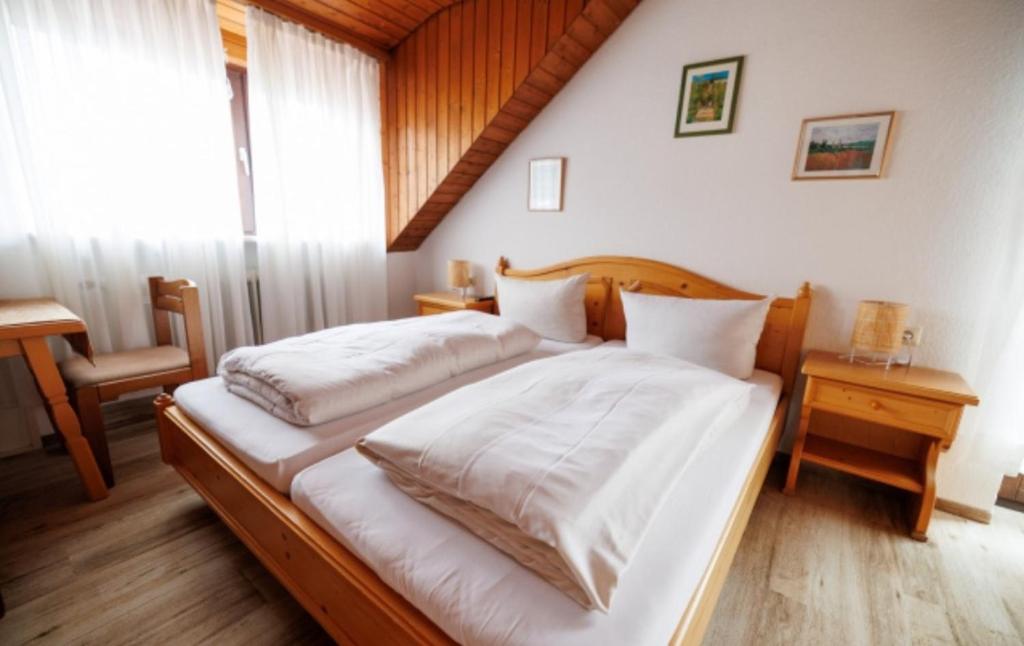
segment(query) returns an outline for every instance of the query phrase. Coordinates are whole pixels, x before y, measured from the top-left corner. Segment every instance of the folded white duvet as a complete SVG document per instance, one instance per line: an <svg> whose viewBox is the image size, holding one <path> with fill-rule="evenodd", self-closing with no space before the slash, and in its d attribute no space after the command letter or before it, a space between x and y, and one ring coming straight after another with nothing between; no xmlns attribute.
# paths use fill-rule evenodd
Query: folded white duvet
<svg viewBox="0 0 1024 646"><path fill-rule="evenodd" d="M617 584L648 527L676 480L719 430L741 413L752 388L749 384L676 358L612 348L601 348L532 362L449 394L373 432L357 444L358 450L387 472L396 485L411 496L458 521L535 572L586 607L607 611Z"/></svg>
<svg viewBox="0 0 1024 646"><path fill-rule="evenodd" d="M517 356L534 348L541 339L527 328L498 317L472 311L462 311L438 315L336 327L259 346L238 348L224 354L217 370L230 391L259 405L276 416L294 424L306 426L322 423L376 406L476 368Z"/></svg>

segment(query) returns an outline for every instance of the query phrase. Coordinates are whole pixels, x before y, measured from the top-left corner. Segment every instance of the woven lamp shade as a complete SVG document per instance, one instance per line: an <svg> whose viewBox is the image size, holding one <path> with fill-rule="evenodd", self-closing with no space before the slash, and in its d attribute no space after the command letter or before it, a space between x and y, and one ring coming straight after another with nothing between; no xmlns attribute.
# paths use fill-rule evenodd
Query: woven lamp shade
<svg viewBox="0 0 1024 646"><path fill-rule="evenodd" d="M456 288L466 288L471 286L470 265L469 261L463 260L448 260L448 281L449 287Z"/></svg>
<svg viewBox="0 0 1024 646"><path fill-rule="evenodd" d="M905 304L880 301L860 301L858 308L851 344L855 350L893 354L898 352L902 344L902 339L909 307Z"/></svg>

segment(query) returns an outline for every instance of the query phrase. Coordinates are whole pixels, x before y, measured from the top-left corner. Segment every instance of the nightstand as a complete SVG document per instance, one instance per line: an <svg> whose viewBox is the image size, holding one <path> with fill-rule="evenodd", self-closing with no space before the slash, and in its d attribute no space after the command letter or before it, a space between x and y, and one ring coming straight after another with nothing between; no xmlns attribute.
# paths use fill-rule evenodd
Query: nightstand
<svg viewBox="0 0 1024 646"><path fill-rule="evenodd" d="M417 303L419 315L429 315L460 310L474 310L492 314L494 310L494 298L483 300L473 298L463 298L452 292L434 292L436 293L418 294L413 297Z"/></svg>
<svg viewBox="0 0 1024 646"><path fill-rule="evenodd" d="M799 424L784 491L789 494L794 493L801 462L811 462L902 489L915 496L911 521L911 538L927 541L927 531L935 500L935 472L940 452L948 448L955 438L964 406L979 404L978 398L962 378L954 373L925 368L894 366L888 370L881 366L852 363L832 352L812 351L807 355L802 371L807 377Z"/></svg>

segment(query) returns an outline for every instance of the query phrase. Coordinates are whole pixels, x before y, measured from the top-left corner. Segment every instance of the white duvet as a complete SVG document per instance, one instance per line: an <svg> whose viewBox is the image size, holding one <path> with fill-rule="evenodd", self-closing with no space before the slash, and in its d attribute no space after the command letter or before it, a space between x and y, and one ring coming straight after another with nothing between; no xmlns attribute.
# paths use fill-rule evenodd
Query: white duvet
<svg viewBox="0 0 1024 646"><path fill-rule="evenodd" d="M607 611L618 581L673 484L717 432L744 409L752 385L672 357L600 348L533 362L446 395L366 436L356 447L384 470L399 488L424 503L452 517L535 572L586 607Z"/></svg>
<svg viewBox="0 0 1024 646"><path fill-rule="evenodd" d="M525 327L494 316L472 311L462 311L438 315L336 327L259 346L238 348L224 354L217 370L230 391L253 402L286 421L303 426L319 424L376 406L474 369L523 354L536 346L541 338Z"/></svg>

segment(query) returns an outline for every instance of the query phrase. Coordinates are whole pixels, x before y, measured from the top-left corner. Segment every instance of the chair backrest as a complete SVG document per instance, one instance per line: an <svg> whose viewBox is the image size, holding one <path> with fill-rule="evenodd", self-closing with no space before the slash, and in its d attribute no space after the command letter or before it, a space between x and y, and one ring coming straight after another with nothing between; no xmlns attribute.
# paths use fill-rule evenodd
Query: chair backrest
<svg viewBox="0 0 1024 646"><path fill-rule="evenodd" d="M172 345L170 311L183 316L187 350L194 379L206 378L208 374L198 288L192 281L186 279L166 280L162 277L157 276L148 278L150 291L154 328L157 345Z"/></svg>

